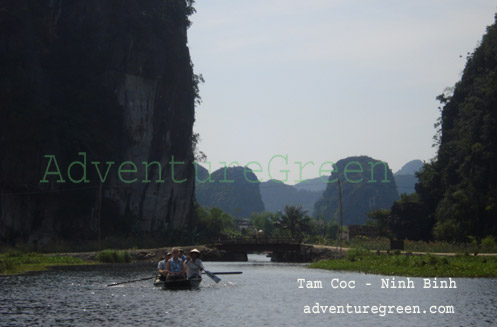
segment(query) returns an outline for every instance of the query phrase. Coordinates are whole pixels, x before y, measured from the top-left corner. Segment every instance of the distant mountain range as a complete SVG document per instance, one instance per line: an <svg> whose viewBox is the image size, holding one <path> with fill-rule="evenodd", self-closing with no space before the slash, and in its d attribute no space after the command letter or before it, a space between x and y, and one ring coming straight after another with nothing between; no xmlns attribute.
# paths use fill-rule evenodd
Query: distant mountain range
<svg viewBox="0 0 497 327"><path fill-rule="evenodd" d="M326 189L327 183L329 176L324 176L315 178L311 179L308 179L296 184L294 187L298 190L304 190L314 192L319 192L321 193Z"/></svg>
<svg viewBox="0 0 497 327"><path fill-rule="evenodd" d="M401 169L394 174L394 177L396 181L397 189L399 194L404 193L410 194L415 192L415 185L418 181L417 176L416 178L415 173L421 169L424 164L421 160L412 160L404 165Z"/></svg>
<svg viewBox="0 0 497 327"><path fill-rule="evenodd" d="M337 219L338 210L338 187L336 182L328 183L329 177L324 176L306 180L294 185L290 185L274 180L259 182L256 176L250 169L242 167L226 168L226 176L223 168L211 173L210 181L207 180L209 176L207 169L199 165L197 168L196 199L204 207L217 207L235 217L246 218L252 214L264 211L276 212L282 211L285 205L301 205L309 215L323 214L327 219ZM338 172L331 176L332 181L339 177L342 183L342 191L344 211L344 223L351 224L363 224L367 218L366 213L376 208L389 208L398 197L399 193L412 193L417 180L414 174L423 166L422 160L414 160L407 163L393 175L388 167L387 174L388 183L381 182L385 175L385 168L382 163L375 166L374 176L378 181L374 183L369 182L371 175L370 162L376 163L380 161L364 156L347 158L337 162ZM359 183L349 183L343 173L348 163L356 161L365 170L361 173L350 173L346 176L350 179L364 179ZM357 169L358 165L351 165L348 169Z"/></svg>
<svg viewBox="0 0 497 327"><path fill-rule="evenodd" d="M348 157L337 162L337 171L332 173L329 181L337 181L328 184L321 198L316 203L314 207L314 216L322 215L327 221L332 220L339 221L340 214L339 205L339 194L338 179L341 183L343 211L343 222L345 225L356 224L363 224L368 220L367 213L375 209L386 209L391 207L394 201L399 198L394 177L388 165L367 156L361 156L357 157Z"/></svg>
<svg viewBox="0 0 497 327"><path fill-rule="evenodd" d="M319 187L317 191L308 190L305 186L309 186L309 189L316 189L316 184L309 183L304 186L299 188L297 185L288 185L277 181L271 180L266 182L262 182L260 185L260 191L266 210L272 212L282 211L285 205L300 205L311 215L313 211L314 204L320 197L325 188L319 185ZM320 187L323 190L319 190Z"/></svg>
<svg viewBox="0 0 497 327"><path fill-rule="evenodd" d="M424 164L421 160L417 159L408 162L399 170L394 174L394 176L401 175L413 175L422 168Z"/></svg>

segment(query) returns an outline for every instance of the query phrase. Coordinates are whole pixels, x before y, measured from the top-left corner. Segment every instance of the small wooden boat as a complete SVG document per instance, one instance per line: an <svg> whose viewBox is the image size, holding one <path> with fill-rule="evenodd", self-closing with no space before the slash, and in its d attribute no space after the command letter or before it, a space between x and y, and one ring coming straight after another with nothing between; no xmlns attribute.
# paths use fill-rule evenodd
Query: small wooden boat
<svg viewBox="0 0 497 327"><path fill-rule="evenodd" d="M164 288L162 289L169 290L182 290L195 289L199 288L202 278L181 279L169 280L163 281L158 278L160 277L156 277L154 281L154 286Z"/></svg>

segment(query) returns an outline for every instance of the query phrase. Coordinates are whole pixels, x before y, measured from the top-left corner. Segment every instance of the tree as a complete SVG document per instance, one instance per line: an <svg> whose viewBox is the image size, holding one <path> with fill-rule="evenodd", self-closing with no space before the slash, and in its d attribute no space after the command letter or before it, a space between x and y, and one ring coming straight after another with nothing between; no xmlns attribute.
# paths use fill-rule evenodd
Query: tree
<svg viewBox="0 0 497 327"><path fill-rule="evenodd" d="M425 210L420 202L417 193L411 194L402 194L400 199L394 203L390 211L390 222L389 226L394 236L399 239L420 240L427 241L432 239L432 231L434 224L434 219L425 214Z"/></svg>
<svg viewBox="0 0 497 327"><path fill-rule="evenodd" d="M291 238L294 239L297 237L301 238L303 235L303 233L309 231L310 227L310 222L311 218L307 215L307 211L303 210L301 206L288 206L288 205L284 207L284 214L280 216L278 220L273 224L281 230L285 230L289 231Z"/></svg>
<svg viewBox="0 0 497 327"><path fill-rule="evenodd" d="M219 238L227 234L231 231L235 230L235 224L233 218L228 214L218 208L214 207L207 210L201 206L197 205L195 209L195 214L190 226L189 231L195 232L195 235L191 235L191 238L200 239L207 241Z"/></svg>
<svg viewBox="0 0 497 327"><path fill-rule="evenodd" d="M372 219L371 223L377 230L377 235L381 237L387 237L390 239L392 238L392 234L390 228L391 217L390 216L390 209L377 209L368 213L368 217Z"/></svg>
<svg viewBox="0 0 497 327"><path fill-rule="evenodd" d="M270 237L274 232L275 227L274 222L278 220L278 214L264 211L264 212L252 214L250 218L251 218L253 226L259 230L263 230L265 236Z"/></svg>

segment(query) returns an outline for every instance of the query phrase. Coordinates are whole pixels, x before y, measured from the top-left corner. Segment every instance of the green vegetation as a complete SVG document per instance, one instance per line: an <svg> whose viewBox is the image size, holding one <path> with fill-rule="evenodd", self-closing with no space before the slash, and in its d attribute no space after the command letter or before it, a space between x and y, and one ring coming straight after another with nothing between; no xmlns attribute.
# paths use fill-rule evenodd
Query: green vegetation
<svg viewBox="0 0 497 327"><path fill-rule="evenodd" d="M39 271L46 270L47 267L52 266L75 265L87 265L89 263L77 258L66 256L51 256L34 253L25 253L18 251L11 251L0 254L0 274L18 274L33 271Z"/></svg>
<svg viewBox="0 0 497 327"><path fill-rule="evenodd" d="M382 237L401 239L418 240L428 241L432 239L432 235L431 230L434 223L433 217L427 215L423 215L423 211L419 205L419 197L416 192L411 194L401 194L401 198L392 205L391 209L377 209L368 213L368 217L372 220L365 223L375 226L377 230L377 234Z"/></svg>
<svg viewBox="0 0 497 327"><path fill-rule="evenodd" d="M497 116L495 112L497 100L497 24L487 27L487 32L474 52L468 56L461 80L452 88L447 88L444 93L437 97L441 104L441 116L435 125L438 130L434 138L438 151L436 158L431 162L427 163L417 175L419 182L416 186L417 199L412 198L409 202L410 210L402 210L402 206L408 205L407 201L402 202L400 210L392 211L392 220L397 220L396 225L417 226L416 234L422 233L434 239L456 242L465 242L476 240L479 244L487 235L497 237L497 226L495 218L497 214L497 172L495 164L497 160ZM406 237L413 239L418 236L409 233Z"/></svg>
<svg viewBox="0 0 497 327"><path fill-rule="evenodd" d="M263 230L265 238L292 238L296 240L300 240L305 243L321 244L326 245L334 245L338 231L338 225L335 221L326 222L324 217L320 216L315 219L308 216L306 211L300 206L292 206L286 205L282 213L280 212L275 213L269 212L256 213L251 215L250 219L254 227L258 230Z"/></svg>
<svg viewBox="0 0 497 327"><path fill-rule="evenodd" d="M422 241L418 241L404 240L404 249L408 252L419 252L442 253L472 254L477 253L497 253L497 248L495 241L492 237L486 237L479 245L476 241L469 243L451 243L443 241L432 241L428 242ZM388 238L376 238L372 239L365 237L361 237L359 238L355 238L349 241L345 241L343 244L344 247L357 248L363 248L369 250L375 250L386 251L390 249L390 242ZM326 245L334 245L334 243L330 243Z"/></svg>
<svg viewBox="0 0 497 327"><path fill-rule="evenodd" d="M315 268L331 270L337 270L358 271L373 274L425 277L497 277L497 257L447 256L441 257L429 254L425 255L376 254L364 249L352 249L347 252L346 256L342 259L321 261L316 263L311 264L310 268Z"/></svg>
<svg viewBox="0 0 497 327"><path fill-rule="evenodd" d="M307 216L307 211L303 210L301 206L284 206L284 214L279 217L274 223L277 228L283 231L287 231L292 239L302 239L304 232L309 231L311 226L310 224L311 218Z"/></svg>
<svg viewBox="0 0 497 327"><path fill-rule="evenodd" d="M181 236L176 243L199 244L214 240L235 237L238 235L242 235L236 230L234 219L228 214L222 210L216 207L213 207L208 210L198 205L195 208L195 215L190 227L183 230L179 233Z"/></svg>
<svg viewBox="0 0 497 327"><path fill-rule="evenodd" d="M80 252L98 251L101 249L130 249L128 248L141 249L156 248L165 246L166 240L163 233L140 233L142 234L128 235L117 235L107 236L100 241L96 240L88 240L83 242L79 241L63 240L54 241L44 244L39 244L35 249L33 246L16 244L16 248L26 248L30 251L34 251L44 253L57 253Z"/></svg>
<svg viewBox="0 0 497 327"><path fill-rule="evenodd" d="M106 263L128 263L131 261L131 257L128 251L122 251L110 249L100 251L97 255L97 259L99 262Z"/></svg>

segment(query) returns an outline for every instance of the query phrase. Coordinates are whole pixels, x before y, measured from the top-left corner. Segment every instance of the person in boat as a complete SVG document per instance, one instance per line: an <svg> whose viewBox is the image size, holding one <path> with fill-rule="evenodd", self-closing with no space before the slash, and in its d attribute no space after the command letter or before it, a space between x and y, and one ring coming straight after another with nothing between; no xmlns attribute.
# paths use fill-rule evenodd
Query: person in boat
<svg viewBox="0 0 497 327"><path fill-rule="evenodd" d="M172 258L167 261L166 269L167 275L167 280L181 279L185 279L186 278L186 274L183 261L179 258L179 249L177 248L173 248L171 252L172 256Z"/></svg>
<svg viewBox="0 0 497 327"><path fill-rule="evenodd" d="M187 275L187 279L196 278L201 278L201 271L205 269L204 268L203 264L200 258L200 251L196 249L194 249L190 251L190 255L185 262L185 266Z"/></svg>
<svg viewBox="0 0 497 327"><path fill-rule="evenodd" d="M184 261L188 258L184 255L184 251L181 247L179 250L180 255L179 253L179 259L180 257L181 261L186 262Z"/></svg>
<svg viewBox="0 0 497 327"><path fill-rule="evenodd" d="M162 281L165 281L167 277L167 263L170 259L171 258L171 254L169 251L165 251L167 252L164 252L164 260L161 260L158 264L158 273L160 274L160 278L158 278Z"/></svg>

